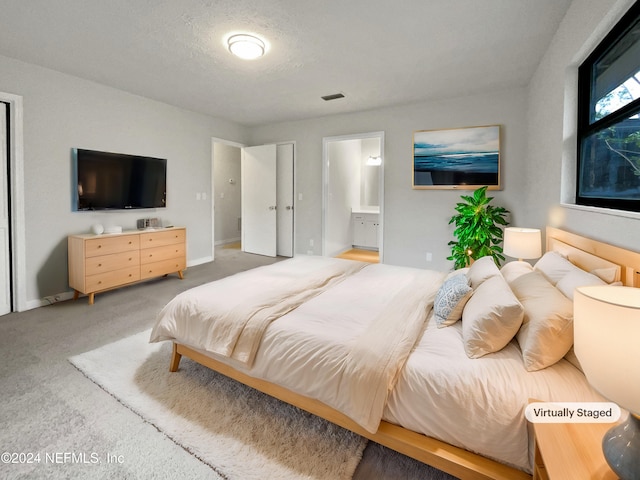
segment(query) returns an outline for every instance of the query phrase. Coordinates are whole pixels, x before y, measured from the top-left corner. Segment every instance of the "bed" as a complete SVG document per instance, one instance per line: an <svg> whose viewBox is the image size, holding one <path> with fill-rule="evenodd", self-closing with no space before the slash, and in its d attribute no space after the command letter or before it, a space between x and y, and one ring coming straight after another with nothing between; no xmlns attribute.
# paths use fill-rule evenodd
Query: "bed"
<svg viewBox="0 0 640 480"><path fill-rule="evenodd" d="M449 273L328 258L299 256L191 289L177 296L160 312L150 341L174 341L170 370L177 371L181 356L186 356L218 372L353 431L369 439L463 479L530 479L533 447L523 411L530 398L546 401L603 401L587 383L572 352L572 288L590 282L620 283L640 287L640 254L550 227L546 228L548 253L533 267L523 262L512 262L499 270L490 262L477 262L467 271ZM550 318L548 327L537 323L539 315ZM446 298L454 290L457 301Z"/></svg>

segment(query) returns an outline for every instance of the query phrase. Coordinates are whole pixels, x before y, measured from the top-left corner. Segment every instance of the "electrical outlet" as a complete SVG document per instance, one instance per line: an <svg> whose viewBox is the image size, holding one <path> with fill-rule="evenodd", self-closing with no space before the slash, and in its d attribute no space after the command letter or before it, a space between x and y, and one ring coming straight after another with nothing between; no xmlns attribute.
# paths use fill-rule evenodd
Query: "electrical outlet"
<svg viewBox="0 0 640 480"><path fill-rule="evenodd" d="M309 242L309 246L312 247L314 246L314 239L310 239Z"/></svg>
<svg viewBox="0 0 640 480"><path fill-rule="evenodd" d="M427 252L426 255L426 260L427 262L431 262L432 260L432 254L431 252Z"/></svg>

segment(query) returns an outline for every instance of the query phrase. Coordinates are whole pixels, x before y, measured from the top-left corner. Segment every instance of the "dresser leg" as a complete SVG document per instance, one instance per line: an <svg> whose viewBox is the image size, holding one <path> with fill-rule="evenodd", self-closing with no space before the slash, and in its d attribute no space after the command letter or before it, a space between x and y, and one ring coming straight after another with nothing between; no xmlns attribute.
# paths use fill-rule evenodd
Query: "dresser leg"
<svg viewBox="0 0 640 480"><path fill-rule="evenodd" d="M74 290L73 301L74 299L74 301L78 299L79 295L79 291L78 290Z"/></svg>
<svg viewBox="0 0 640 480"><path fill-rule="evenodd" d="M177 272L180 279L182 280L184 278L183 273L181 270Z"/></svg>
<svg viewBox="0 0 640 480"><path fill-rule="evenodd" d="M89 293L88 302L89 305L93 305L94 303L94 301L95 293L91 292L93 293Z"/></svg>

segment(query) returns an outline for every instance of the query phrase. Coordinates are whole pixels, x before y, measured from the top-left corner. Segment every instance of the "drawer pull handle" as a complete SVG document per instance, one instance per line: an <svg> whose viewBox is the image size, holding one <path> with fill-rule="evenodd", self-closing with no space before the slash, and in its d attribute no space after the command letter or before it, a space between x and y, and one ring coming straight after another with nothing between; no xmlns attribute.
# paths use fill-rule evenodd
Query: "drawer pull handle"
<svg viewBox="0 0 640 480"><path fill-rule="evenodd" d="M98 267L102 267L102 266L101 262L99 265L98 263Z"/></svg>
<svg viewBox="0 0 640 480"><path fill-rule="evenodd" d="M98 281L98 284L102 284L102 281Z"/></svg>
<svg viewBox="0 0 640 480"><path fill-rule="evenodd" d="M102 246L100 243L97 247L98 249L102 248Z"/></svg>

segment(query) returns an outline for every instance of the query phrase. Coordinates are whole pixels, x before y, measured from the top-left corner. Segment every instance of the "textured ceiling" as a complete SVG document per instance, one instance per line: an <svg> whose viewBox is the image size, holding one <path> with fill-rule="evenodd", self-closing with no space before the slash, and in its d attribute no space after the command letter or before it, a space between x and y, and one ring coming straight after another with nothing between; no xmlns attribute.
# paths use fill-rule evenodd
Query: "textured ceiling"
<svg viewBox="0 0 640 480"><path fill-rule="evenodd" d="M177 106L248 125L255 125L356 111L437 98L459 96L503 88L526 85L542 57L571 0L272 0L0 0L0 54L74 75ZM230 33L253 32L268 41L268 52L263 58L247 62L230 55L223 41ZM340 92L346 97L326 103L319 97Z"/></svg>

